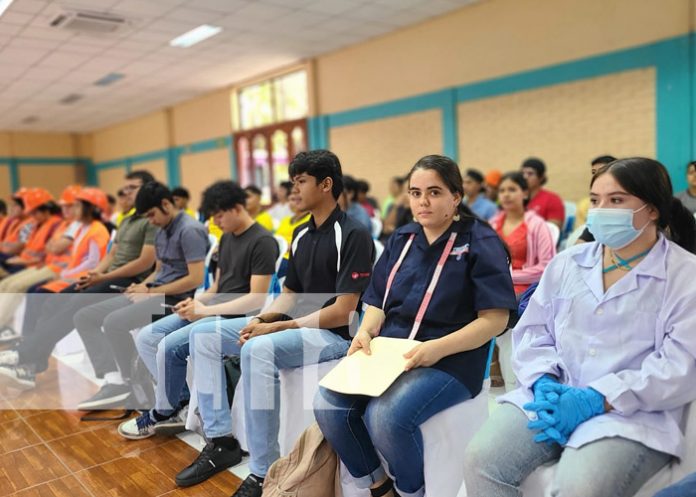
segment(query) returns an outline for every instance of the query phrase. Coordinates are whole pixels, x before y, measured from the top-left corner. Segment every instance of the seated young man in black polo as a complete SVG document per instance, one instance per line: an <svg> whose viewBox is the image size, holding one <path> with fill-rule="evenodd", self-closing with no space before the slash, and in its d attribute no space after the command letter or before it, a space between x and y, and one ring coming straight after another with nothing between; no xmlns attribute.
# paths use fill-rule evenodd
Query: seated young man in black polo
<svg viewBox="0 0 696 497"><path fill-rule="evenodd" d="M222 360L225 355L241 355L242 378L245 401L245 422L251 473L234 496L261 496L263 480L270 466L279 456L279 370L324 362L343 357L349 346L348 327L370 278L375 253L370 231L338 208L337 200L342 191L342 174L340 162L334 154L324 149L298 153L288 168L293 183L292 193L297 199L299 210L311 212L311 220L295 229L283 292L260 316L194 325L190 335L190 349L200 413L206 437L212 441L192 464L178 474L176 480L181 487L198 484L236 461L239 448L232 435L231 414L227 398ZM306 298L311 297L313 293L316 305L307 305Z"/></svg>

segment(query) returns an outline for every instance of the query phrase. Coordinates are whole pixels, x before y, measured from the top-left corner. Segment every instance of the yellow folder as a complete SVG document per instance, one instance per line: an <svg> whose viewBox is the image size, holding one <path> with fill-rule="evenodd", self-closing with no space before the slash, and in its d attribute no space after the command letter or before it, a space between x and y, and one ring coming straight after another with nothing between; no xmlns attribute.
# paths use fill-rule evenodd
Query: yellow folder
<svg viewBox="0 0 696 497"><path fill-rule="evenodd" d="M364 395L375 397L381 396L387 389L404 371L404 367L408 361L403 355L422 342L414 340L384 337L375 337L370 344L371 356L360 350L345 358L320 381L320 386L336 392L347 394Z"/></svg>

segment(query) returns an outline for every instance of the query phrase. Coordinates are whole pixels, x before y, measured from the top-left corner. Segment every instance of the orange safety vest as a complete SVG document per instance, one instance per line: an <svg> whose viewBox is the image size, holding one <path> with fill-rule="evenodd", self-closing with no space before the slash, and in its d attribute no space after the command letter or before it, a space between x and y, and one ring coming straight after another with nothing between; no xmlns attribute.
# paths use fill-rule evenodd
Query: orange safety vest
<svg viewBox="0 0 696 497"><path fill-rule="evenodd" d="M5 243L14 243L19 242L19 235L23 228L28 225L34 222L33 218L30 217L23 220L19 220L10 227L5 237L2 241Z"/></svg>
<svg viewBox="0 0 696 497"><path fill-rule="evenodd" d="M82 226L76 235L75 240L79 240L76 245L73 244L69 263L64 269L70 269L79 266L87 256L89 252L90 241L96 242L100 251L100 258L104 257L110 236L108 230L101 221L94 221L88 226ZM86 275L88 271L86 270L81 273L75 275L70 279L73 281L61 280L54 280L42 286L42 288L52 292L57 293L66 288L79 279L80 276ZM82 235L85 229L88 232Z"/></svg>
<svg viewBox="0 0 696 497"><path fill-rule="evenodd" d="M3 242L10 232L13 227L19 219L18 217L14 216L9 216L4 218L0 224L0 242Z"/></svg>
<svg viewBox="0 0 696 497"><path fill-rule="evenodd" d="M62 254L46 254L45 261L45 265L57 274L70 263L71 254L70 256L71 249L70 245ZM69 221L63 220L59 226L56 229L50 239L52 241L56 241L63 237L68 228L73 221Z"/></svg>
<svg viewBox="0 0 696 497"><path fill-rule="evenodd" d="M55 215L50 217L39 226L35 228L25 246L19 257L24 260L30 261L44 258L46 245L49 239L55 231L62 220L59 216Z"/></svg>

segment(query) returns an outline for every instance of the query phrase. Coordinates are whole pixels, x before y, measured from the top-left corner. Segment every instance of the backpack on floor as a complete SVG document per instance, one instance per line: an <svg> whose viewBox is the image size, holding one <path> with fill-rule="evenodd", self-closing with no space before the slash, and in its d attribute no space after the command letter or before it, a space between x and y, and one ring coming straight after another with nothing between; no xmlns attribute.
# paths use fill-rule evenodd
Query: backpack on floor
<svg viewBox="0 0 696 497"><path fill-rule="evenodd" d="M289 454L273 463L266 476L263 487L263 497L342 497L339 470L339 459L334 451L322 434L318 425L314 422L308 429L304 431Z"/></svg>

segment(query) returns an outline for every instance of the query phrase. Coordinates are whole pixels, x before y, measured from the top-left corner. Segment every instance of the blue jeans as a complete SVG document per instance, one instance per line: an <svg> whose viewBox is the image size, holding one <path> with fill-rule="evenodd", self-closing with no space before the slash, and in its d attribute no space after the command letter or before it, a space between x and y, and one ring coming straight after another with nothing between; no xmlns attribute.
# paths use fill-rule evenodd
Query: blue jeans
<svg viewBox="0 0 696 497"><path fill-rule="evenodd" d="M671 460L671 456L651 449L637 442L618 437L601 439L577 448L563 448L557 444L535 443L532 437L536 434L527 428L528 417L511 403L498 406L467 447L465 463L465 482L469 497L522 497L519 487L529 474L541 465L559 461L551 486L551 495L561 497L631 497L656 473Z"/></svg>
<svg viewBox="0 0 696 497"><path fill-rule="evenodd" d="M143 327L139 332L135 340L137 351L156 382L156 399L155 408L161 415L171 415L182 402L188 401L190 395L186 382L187 359L189 355L189 334L194 325L218 319L217 317L210 317L194 322L181 319L177 314L172 314Z"/></svg>
<svg viewBox="0 0 696 497"><path fill-rule="evenodd" d="M279 457L280 393L279 370L330 361L346 355L350 343L334 333L321 329L292 329L253 338L242 347L238 343L240 332L251 318L238 318L195 324L190 335L192 359L200 412L206 436L211 438L229 435L232 431L231 414L227 397L222 357L226 355L240 355L245 404L245 427L250 458L249 465L251 473L264 478L269 467Z"/></svg>
<svg viewBox="0 0 696 497"><path fill-rule="evenodd" d="M402 374L379 398L342 394L321 388L315 399L315 416L322 431L361 488L367 488L385 478L386 474L379 459L377 451L386 459L390 473L394 476L400 496L408 497L424 495L424 478L423 443L420 425L434 415L446 409L471 398L471 394L463 384L449 374L434 368L418 368Z"/></svg>
<svg viewBox="0 0 696 497"><path fill-rule="evenodd" d="M654 497L696 497L696 473L692 473L679 482L664 489L657 493Z"/></svg>

